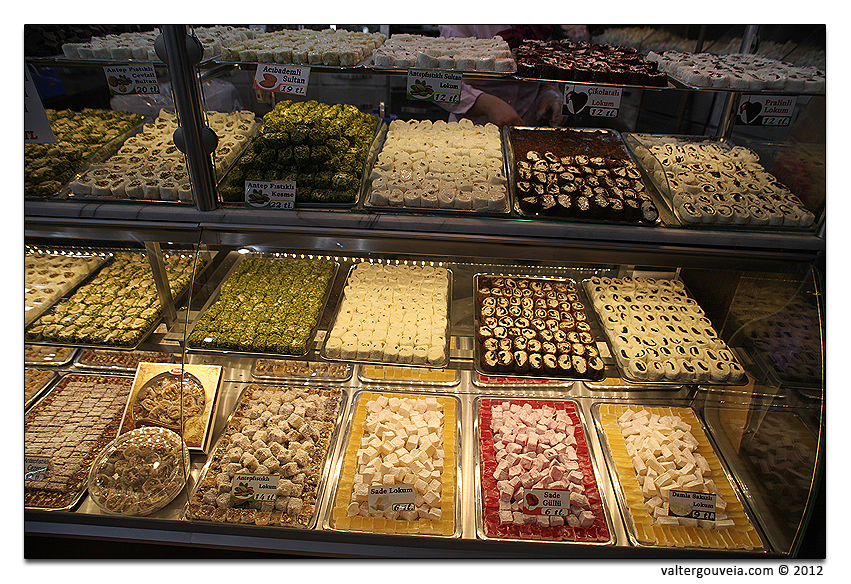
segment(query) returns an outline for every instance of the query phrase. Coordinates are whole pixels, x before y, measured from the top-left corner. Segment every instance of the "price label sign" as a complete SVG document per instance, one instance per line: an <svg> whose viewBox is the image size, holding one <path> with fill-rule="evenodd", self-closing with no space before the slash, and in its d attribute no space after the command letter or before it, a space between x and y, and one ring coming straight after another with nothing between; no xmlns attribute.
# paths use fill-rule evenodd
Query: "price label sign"
<svg viewBox="0 0 851 584"><path fill-rule="evenodd" d="M24 138L25 144L51 143L56 143L55 136L50 125L49 121L39 94L30 74L29 67L25 67L24 104Z"/></svg>
<svg viewBox="0 0 851 584"><path fill-rule="evenodd" d="M671 490L669 497L668 515L671 516L713 521L715 520L716 512L716 495L712 493L692 492Z"/></svg>
<svg viewBox="0 0 851 584"><path fill-rule="evenodd" d="M270 181L245 181L245 197L246 203L255 208L286 209L294 209L296 190L296 182Z"/></svg>
<svg viewBox="0 0 851 584"><path fill-rule="evenodd" d="M253 88L257 90L264 90L280 93L304 96L306 95L311 68L307 67L258 63L255 73Z"/></svg>
<svg viewBox="0 0 851 584"><path fill-rule="evenodd" d="M369 513L374 514L381 514L387 512L415 511L415 498L416 492L413 485L393 484L395 485L385 485L369 486L368 499Z"/></svg>
<svg viewBox="0 0 851 584"><path fill-rule="evenodd" d="M137 65L107 66L103 67L111 95L143 95L160 94L160 89L153 63Z"/></svg>
<svg viewBox="0 0 851 584"><path fill-rule="evenodd" d="M524 489L524 513L534 515L559 516L565 516L570 514L570 491L566 490Z"/></svg>
<svg viewBox="0 0 851 584"><path fill-rule="evenodd" d="M599 86L565 85L563 111L567 114L578 114L586 111L592 117L614 118L618 116L622 93L622 88L618 87Z"/></svg>
<svg viewBox="0 0 851 584"><path fill-rule="evenodd" d="M236 474L233 479L230 497L231 500L243 502L251 501L266 502L275 502L277 494L277 488L280 477L276 475Z"/></svg>
<svg viewBox="0 0 851 584"><path fill-rule="evenodd" d="M25 457L25 481L39 481L44 480L49 466L50 461L50 457Z"/></svg>
<svg viewBox="0 0 851 584"><path fill-rule="evenodd" d="M463 80L462 74L450 71L409 69L407 75L407 98L420 101L430 101L438 103L446 103L455 104L460 103L460 97Z"/></svg>
<svg viewBox="0 0 851 584"><path fill-rule="evenodd" d="M736 117L736 122L744 125L767 126L787 126L791 123L791 119L795 109L797 98L783 96L742 95Z"/></svg>

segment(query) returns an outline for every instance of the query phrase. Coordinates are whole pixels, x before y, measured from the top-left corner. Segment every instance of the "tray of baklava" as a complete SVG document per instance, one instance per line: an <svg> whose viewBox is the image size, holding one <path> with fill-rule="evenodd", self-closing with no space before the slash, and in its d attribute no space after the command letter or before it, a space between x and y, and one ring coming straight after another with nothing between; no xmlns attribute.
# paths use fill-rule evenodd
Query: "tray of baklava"
<svg viewBox="0 0 851 584"><path fill-rule="evenodd" d="M106 262L92 278L60 301L26 328L25 337L27 343L134 350L157 328L162 318L161 305L149 260L145 253L132 251L118 250L109 253ZM203 255L178 251L163 253L163 262L170 289L176 305L182 302L194 277L207 263Z"/></svg>
<svg viewBox="0 0 851 584"><path fill-rule="evenodd" d="M186 344L189 351L213 354L239 353L257 358L302 357L310 352L340 264L331 259L254 254L240 256L227 273L218 287L210 296L189 330Z"/></svg>

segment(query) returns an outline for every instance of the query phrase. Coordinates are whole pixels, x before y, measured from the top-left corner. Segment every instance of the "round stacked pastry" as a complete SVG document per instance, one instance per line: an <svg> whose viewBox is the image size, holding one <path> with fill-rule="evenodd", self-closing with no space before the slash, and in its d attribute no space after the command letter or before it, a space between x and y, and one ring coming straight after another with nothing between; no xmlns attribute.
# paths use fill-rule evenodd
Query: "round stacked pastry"
<svg viewBox="0 0 851 584"><path fill-rule="evenodd" d="M190 460L188 449L179 435L168 429L152 426L148 426L133 430L122 435L102 452L94 462L89 476L88 489L93 500L105 513L144 516L163 508L182 490L188 477Z"/></svg>
<svg viewBox="0 0 851 584"><path fill-rule="evenodd" d="M746 379L744 371L727 345L719 336L697 302L689 296L681 280L636 277L612 278L594 277L585 281L585 288L596 310L610 343L613 354L624 376L631 381L717 383L740 384Z"/></svg>
<svg viewBox="0 0 851 584"><path fill-rule="evenodd" d="M594 380L603 378L604 366L585 312L585 308L572 284L566 281L527 277L495 276L482 275L477 278L476 304L478 353L480 369L486 373L507 373L522 376L535 376Z"/></svg>
<svg viewBox="0 0 851 584"><path fill-rule="evenodd" d="M399 120L391 122L384 145L371 172L368 204L379 207L436 208L470 211L507 212L508 199L499 129L494 124L475 125L467 118L458 122Z"/></svg>

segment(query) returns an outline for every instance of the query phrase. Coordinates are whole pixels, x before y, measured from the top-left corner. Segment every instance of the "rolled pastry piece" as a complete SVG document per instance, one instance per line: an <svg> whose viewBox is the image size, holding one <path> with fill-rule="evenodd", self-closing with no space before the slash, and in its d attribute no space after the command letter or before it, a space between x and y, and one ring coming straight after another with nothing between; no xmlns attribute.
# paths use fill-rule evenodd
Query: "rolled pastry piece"
<svg viewBox="0 0 851 584"><path fill-rule="evenodd" d="M420 200L420 206L423 208L438 208L438 196L436 192L421 191Z"/></svg>
<svg viewBox="0 0 851 584"><path fill-rule="evenodd" d="M675 358L670 358L672 359L668 359L662 363L662 367L664 372L664 378L668 381L675 381L681 378L682 373L681 368L679 364Z"/></svg>
<svg viewBox="0 0 851 584"><path fill-rule="evenodd" d="M731 372L727 362L720 360L713 360L709 362L710 374L710 380L714 383L724 383L729 377Z"/></svg>
<svg viewBox="0 0 851 584"><path fill-rule="evenodd" d="M636 360L628 362L627 371L628 376L630 379L643 380L648 379L648 365L644 361Z"/></svg>
<svg viewBox="0 0 851 584"><path fill-rule="evenodd" d="M461 209L468 210L472 209L472 191L460 191L455 194L455 209Z"/></svg>

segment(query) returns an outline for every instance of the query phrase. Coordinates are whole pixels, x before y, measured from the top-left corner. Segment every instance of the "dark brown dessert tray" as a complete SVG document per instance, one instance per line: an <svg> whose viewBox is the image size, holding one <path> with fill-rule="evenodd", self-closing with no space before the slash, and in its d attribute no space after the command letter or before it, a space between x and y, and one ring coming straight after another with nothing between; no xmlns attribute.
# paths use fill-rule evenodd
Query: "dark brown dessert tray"
<svg viewBox="0 0 851 584"><path fill-rule="evenodd" d="M474 366L476 372L486 377L494 377L520 379L524 378L549 380L558 383L564 384L568 382L592 380L605 377L605 362L597 375L590 372L586 375L561 375L542 369L540 373L529 371L520 371L514 370L508 371L488 370L484 365L483 361L485 353L482 340L478 338L480 327L484 326L480 318L481 310L478 295L483 278L501 278L541 282L565 284L572 287L576 292L578 297L579 288L572 279L562 277L491 274L480 273L475 275L473 285L474 295L474 325L475 337ZM597 338L592 330L587 332L592 338L592 342L582 344L592 344L595 348L602 339ZM585 314L594 307L589 307L580 298ZM597 354L597 358L603 359Z"/></svg>
<svg viewBox="0 0 851 584"><path fill-rule="evenodd" d="M514 212L517 216L545 220L590 223L602 223L638 225L650 227L667 225L662 214L670 215L670 206L644 174L641 167L627 148L621 136L617 131L608 129L564 128L549 128L513 126L503 128L508 185ZM652 204L656 210L657 216L653 221L618 219L605 216L594 217L591 208L587 212L587 216L577 216L574 211L567 215L537 211L526 211L520 207L520 197L517 186L518 178L517 163L520 152L519 144L526 139L535 145L527 151L536 150L542 154L547 151L552 151L556 156L563 157L567 154L559 143L574 137L582 140L586 152L576 153L591 158L601 154L593 148L606 148L611 152L624 160L635 164L641 175L640 180Z"/></svg>

